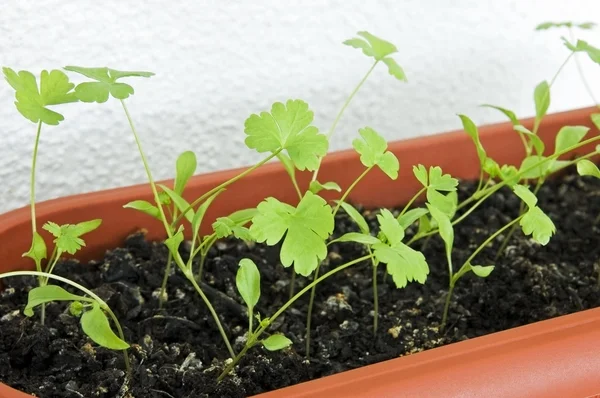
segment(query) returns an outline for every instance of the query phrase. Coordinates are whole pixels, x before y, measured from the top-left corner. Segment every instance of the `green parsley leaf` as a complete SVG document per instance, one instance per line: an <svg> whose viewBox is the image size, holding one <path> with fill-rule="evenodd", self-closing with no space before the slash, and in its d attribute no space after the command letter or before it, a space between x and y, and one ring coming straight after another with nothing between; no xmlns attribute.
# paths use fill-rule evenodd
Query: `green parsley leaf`
<svg viewBox="0 0 600 398"><path fill-rule="evenodd" d="M475 275L479 277L484 278L488 277L494 269L496 267L493 265L485 266L477 265L473 265L469 264L470 269Z"/></svg>
<svg viewBox="0 0 600 398"><path fill-rule="evenodd" d="M413 249L401 242L404 237L404 230L389 210L383 209L377 217L381 230L387 241L387 243L380 242L372 246L373 251L376 258L379 262L387 264L387 272L392 276L397 288L402 288L406 286L408 282L416 281L422 284L424 283L429 272L429 268L423 254Z"/></svg>
<svg viewBox="0 0 600 398"><path fill-rule="evenodd" d="M528 210L520 221L520 224L525 235L532 235L534 240L542 245L546 245L549 241L551 236L557 231L552 221L537 205L537 199L533 193L526 186L520 185L516 185L513 189L516 195L524 201L528 205Z"/></svg>
<svg viewBox="0 0 600 398"><path fill-rule="evenodd" d="M360 231L364 234L369 234L370 230L368 225L366 221L359 211L357 210L351 205L345 202L341 202L341 206L348 215L358 226Z"/></svg>
<svg viewBox="0 0 600 398"><path fill-rule="evenodd" d="M357 33L362 38L354 38L344 41L345 44L358 49L361 49L365 55L372 57L379 61L383 59L389 55L397 52L397 48L391 43L377 37L365 31L361 31Z"/></svg>
<svg viewBox="0 0 600 398"><path fill-rule="evenodd" d="M194 175L197 167L197 162L196 155L191 151L184 151L178 158L176 162L176 175L174 183L174 190L177 194L182 195L185 187L190 178Z"/></svg>
<svg viewBox="0 0 600 398"><path fill-rule="evenodd" d="M556 136L555 141L555 154L565 150L572 146L576 145L583 139L590 129L585 126L563 126L560 130Z"/></svg>
<svg viewBox="0 0 600 398"><path fill-rule="evenodd" d="M133 87L128 84L116 81L125 77L144 77L148 78L155 75L151 72L137 71L120 71L105 67L92 68L72 66L65 66L65 70L81 74L96 81L94 82L86 82L78 84L75 90L77 97L82 101L87 103L92 102L103 103L107 101L110 95L116 99L122 100L127 98L134 93Z"/></svg>
<svg viewBox="0 0 600 398"><path fill-rule="evenodd" d="M428 210L424 208L416 208L409 210L405 213L397 218L397 220L404 230L405 230L416 221L426 214L428 214Z"/></svg>
<svg viewBox="0 0 600 398"><path fill-rule="evenodd" d="M262 340L262 343L265 348L270 351L277 351L289 347L293 342L282 334L273 334L266 339Z"/></svg>
<svg viewBox="0 0 600 398"><path fill-rule="evenodd" d="M129 348L129 344L122 340L114 333L110 327L109 321L97 302L94 302L91 310L84 312L81 318L81 325L84 333L96 343L105 348L116 350L124 350Z"/></svg>
<svg viewBox="0 0 600 398"><path fill-rule="evenodd" d="M85 244L85 243L81 236L98 228L102 221L99 219L79 223L74 225L70 224L66 224L61 226L52 222L48 222L42 227L52 234L56 238L54 242L60 252L66 252L70 254L74 254L82 248Z"/></svg>
<svg viewBox="0 0 600 398"><path fill-rule="evenodd" d="M286 233L281 249L280 259L283 266L288 267L294 264L295 272L306 277L317 268L318 263L326 258L327 252L325 241L333 232L334 224L334 219L331 207L324 199L308 191L299 203L297 208L281 202L274 198L267 198L257 206L258 214L254 217L250 232L257 242L265 242L271 246L277 244Z"/></svg>
<svg viewBox="0 0 600 398"><path fill-rule="evenodd" d="M345 234L340 237L329 242L328 245L339 242L353 242L366 245L372 245L380 242L380 240L373 236L368 234L354 232L350 232Z"/></svg>
<svg viewBox="0 0 600 398"><path fill-rule="evenodd" d="M248 316L253 316L253 310L260 298L260 273L255 263L251 259L245 258L239 261L239 267L236 276L236 285L239 292L248 308Z"/></svg>
<svg viewBox="0 0 600 398"><path fill-rule="evenodd" d="M154 218L158 220L161 220L159 209L155 206L148 202L143 200L136 200L131 202L130 202L123 206L125 208L129 208L137 210Z"/></svg>
<svg viewBox="0 0 600 398"><path fill-rule="evenodd" d="M237 238L246 241L252 241L252 236L249 229L235 222L229 217L218 217L212 226L218 238L222 238L227 237L232 235Z"/></svg>
<svg viewBox="0 0 600 398"><path fill-rule="evenodd" d="M447 262L451 273L453 272L452 260L451 255L453 247L454 239L454 231L450 219L443 211L428 203L427 202L427 207L433 219L437 222L439 230L439 234L444 242L446 251Z"/></svg>
<svg viewBox="0 0 600 398"><path fill-rule="evenodd" d="M359 130L359 133L363 140L359 139L355 139L352 144L355 150L361 155L360 158L361 162L367 167L372 167L376 165L393 180L397 179L398 176L399 164L398 160L394 154L387 150L387 143L383 137L379 135L376 131L369 127L366 127Z"/></svg>
<svg viewBox="0 0 600 398"><path fill-rule="evenodd" d="M28 294L28 301L23 313L28 317L34 316L33 309L34 307L47 303L57 301L76 301L95 302L92 299L82 296L75 295L70 293L61 287L54 285L46 285L32 288Z"/></svg>
<svg viewBox="0 0 600 398"><path fill-rule="evenodd" d="M596 63L600 65L600 49L593 46L582 40L578 40L576 44L574 45L567 40L567 39L563 37L563 41L565 45L569 49L574 52L582 52L586 53L591 60Z"/></svg>
<svg viewBox="0 0 600 398"><path fill-rule="evenodd" d="M341 192L341 188L337 183L333 182L327 182L322 184L318 181L310 181L309 190L312 192L316 194L321 191L324 190L331 190L339 192Z"/></svg>
<svg viewBox="0 0 600 398"><path fill-rule="evenodd" d="M586 159L582 159L577 162L577 169L578 173L582 176L592 176L598 178L600 178L600 171L598 167L592 162Z"/></svg>
<svg viewBox="0 0 600 398"><path fill-rule="evenodd" d="M252 114L245 122L246 144L249 148L254 149L261 153L266 152L275 152L282 148L287 151L291 160L298 169L314 171L319 165L319 159L327 153L328 147L327 137L319 132L317 128L311 125L313 118L313 112L309 110L308 104L300 100L288 100L285 105L279 102L273 104L270 113L261 111L260 115Z"/></svg>
<svg viewBox="0 0 600 398"><path fill-rule="evenodd" d="M591 119L596 128L600 130L600 113L595 113L591 115Z"/></svg>
<svg viewBox="0 0 600 398"><path fill-rule="evenodd" d="M20 71L17 73L10 68L4 67L3 70L6 81L16 90L15 96L17 101L15 103L17 110L26 118L35 123L40 122L50 125L57 125L64 120L64 116L47 108L47 106L76 102L77 98L72 90L74 86L63 72L59 70L53 70L49 72L46 70L41 71L39 91L35 76L31 73L27 71Z"/></svg>
<svg viewBox="0 0 600 398"><path fill-rule="evenodd" d="M389 58L385 58L381 60L387 65L389 74L393 76L397 79L401 81L406 82L407 78L405 73L402 67L392 58L387 57Z"/></svg>

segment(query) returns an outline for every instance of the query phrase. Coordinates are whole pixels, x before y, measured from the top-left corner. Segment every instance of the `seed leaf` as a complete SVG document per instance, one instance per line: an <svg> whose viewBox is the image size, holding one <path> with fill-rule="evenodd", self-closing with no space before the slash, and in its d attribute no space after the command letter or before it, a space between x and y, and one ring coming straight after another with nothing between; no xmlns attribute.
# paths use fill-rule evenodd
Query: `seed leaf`
<svg viewBox="0 0 600 398"><path fill-rule="evenodd" d="M81 74L96 81L93 82L86 82L78 84L75 90L76 95L78 99L84 102L92 102L103 103L107 101L110 95L116 99L122 100L127 98L134 93L133 87L128 84L116 81L125 77L144 77L149 78L155 74L151 72L135 71L120 71L105 67L93 68L70 66L65 66L65 70Z"/></svg>
<svg viewBox="0 0 600 398"><path fill-rule="evenodd" d="M337 183L333 182L327 182L322 184L319 182L315 180L310 182L309 189L311 192L316 194L321 191L324 190L331 190L339 192L341 192L341 188Z"/></svg>
<svg viewBox="0 0 600 398"><path fill-rule="evenodd" d="M196 155L191 151L184 151L178 158L176 162L176 175L174 183L174 191L180 195L182 195L185 187L190 178L194 175L197 167L197 162Z"/></svg>
<svg viewBox="0 0 600 398"><path fill-rule="evenodd" d="M543 81L537 85L534 91L534 98L536 113L536 120L539 122L546 114L550 104L550 87L547 81Z"/></svg>
<svg viewBox="0 0 600 398"><path fill-rule="evenodd" d="M410 210L409 210L404 214L398 217L397 220L404 230L405 230L416 221L429 212L426 208L415 208Z"/></svg>
<svg viewBox="0 0 600 398"><path fill-rule="evenodd" d="M179 229L174 235L173 235L165 240L164 243L167 247L172 255L173 255L175 258L178 253L179 246L180 246L184 239L183 231L183 227L181 225Z"/></svg>
<svg viewBox="0 0 600 398"><path fill-rule="evenodd" d="M553 163L551 160L543 156L535 155L524 158L519 169L519 173L528 170L530 170L521 175L521 178L528 179L534 179L546 176L551 170Z"/></svg>
<svg viewBox="0 0 600 398"><path fill-rule="evenodd" d="M47 106L76 102L77 98L72 90L74 86L69 80L65 73L59 70L53 70L49 72L46 69L41 72L39 90L37 84L36 77L31 73L27 71L20 71L17 73L10 68L4 66L3 70L5 78L10 85L16 91L15 95L16 99L15 105L18 111L27 119L35 123L40 122L50 125L57 125L64 120L64 116L47 108Z"/></svg>
<svg viewBox="0 0 600 398"><path fill-rule="evenodd" d="M492 265L487 266L475 265L473 265L469 264L470 268L470 269L475 275L479 277L484 278L488 277L494 269L496 267Z"/></svg>
<svg viewBox="0 0 600 398"><path fill-rule="evenodd" d="M489 104L483 104L482 107L485 107L498 110L499 111L509 118L509 119L513 125L513 126L520 125L519 119L517 118L516 114L512 111L502 107Z"/></svg>
<svg viewBox="0 0 600 398"><path fill-rule="evenodd" d="M67 224L60 226L57 224L52 222L48 222L42 227L52 234L56 238L54 242L60 252L66 252L70 254L74 254L82 248L85 244L85 243L81 236L98 228L103 220L97 219L95 220L88 221L73 225L74 224Z"/></svg>
<svg viewBox="0 0 600 398"><path fill-rule="evenodd" d="M354 232L350 232L345 234L340 237L329 242L328 245L339 242L354 242L367 245L372 245L380 242L380 240L373 236L368 234Z"/></svg>
<svg viewBox="0 0 600 398"><path fill-rule="evenodd" d="M447 261L450 270L453 270L452 263L451 254L453 249L454 237L454 231L449 217L442 211L431 204L427 203L427 207L431 215L438 225L439 233L441 237L444 242L445 246Z"/></svg>
<svg viewBox="0 0 600 398"><path fill-rule="evenodd" d="M131 208L142 212L156 219L160 220L160 213L157 207L146 201L142 200L137 200L130 202L123 206L125 208Z"/></svg>
<svg viewBox="0 0 600 398"><path fill-rule="evenodd" d="M273 104L270 113L262 112L258 115L253 113L245 122L246 144L249 148L254 149L261 153L266 152L274 152L282 148L286 149L292 162L300 170L314 170L318 167L320 158L326 154L328 147L327 137L319 132L317 128L311 125L313 118L313 112L309 110L308 104L300 100L288 100L285 105L279 102Z"/></svg>
<svg viewBox="0 0 600 398"><path fill-rule="evenodd" d="M538 136L524 126L522 125L514 125L513 129L523 134L528 138L530 143L536 151L537 155L542 155L545 149L545 145L539 136Z"/></svg>
<svg viewBox="0 0 600 398"><path fill-rule="evenodd" d="M476 147L477 152L482 168L487 156L487 154L480 141L478 129L474 123L470 118L465 115L459 115L458 115L462 122L464 131L470 136L474 143Z"/></svg>
<svg viewBox="0 0 600 398"><path fill-rule="evenodd" d="M351 205L345 202L341 202L341 206L344 210L357 225L363 234L369 234L370 230L368 225L366 221L359 211L357 210Z"/></svg>
<svg viewBox="0 0 600 398"><path fill-rule="evenodd" d="M110 327L109 321L97 302L94 302L91 310L85 311L81 317L81 325L84 332L90 339L99 345L106 348L116 350L124 350L129 348L129 344L122 340L114 333Z"/></svg>
<svg viewBox="0 0 600 398"><path fill-rule="evenodd" d="M598 178L600 178L600 171L598 167L592 162L586 159L583 159L577 162L577 169L578 173L582 176L592 176Z"/></svg>
<svg viewBox="0 0 600 398"><path fill-rule="evenodd" d="M27 304L24 310L24 314L29 317L33 316L33 308L43 304L55 301L76 301L95 302L92 299L82 296L75 295L56 285L45 285L34 288L29 291Z"/></svg>
<svg viewBox="0 0 600 398"><path fill-rule="evenodd" d="M277 351L289 347L293 342L282 334L274 334L261 341L263 345L268 351Z"/></svg>
<svg viewBox="0 0 600 398"><path fill-rule="evenodd" d="M162 184L157 184L169 197L173 202L180 212L185 212L184 216L191 224L195 216L194 210L189 207L190 205L181 195L172 190L166 186Z"/></svg>
<svg viewBox="0 0 600 398"><path fill-rule="evenodd" d="M239 263L239 267L236 276L236 286L241 296L248 308L249 316L253 316L253 310L257 303L260 297L260 273L255 263L251 259L244 258Z"/></svg>
<svg viewBox="0 0 600 398"><path fill-rule="evenodd" d="M358 130L363 140L356 138L352 144L355 150L361 155L360 158L361 162L367 167L372 167L376 165L393 180L398 178L399 162L395 155L387 150L387 143L383 137L379 135L376 131L369 127L366 127Z"/></svg>
<svg viewBox="0 0 600 398"><path fill-rule="evenodd" d="M276 244L286 235L281 248L280 259L283 266L288 267L294 264L295 272L306 277L317 268L318 262L324 260L327 255L327 249L325 241L333 232L334 220L331 208L324 199L308 191L299 203L297 208L281 202L274 198L267 198L257 206L258 214L254 217L250 232L257 242L265 242L271 246Z"/></svg>
<svg viewBox="0 0 600 398"><path fill-rule="evenodd" d="M31 247L28 252L25 253L21 256L26 257L33 259L36 264L36 269L41 269L41 261L47 257L47 250L45 242L41 236L38 232L34 232L33 234Z"/></svg>
<svg viewBox="0 0 600 398"><path fill-rule="evenodd" d="M596 128L600 130L600 113L595 113L591 115L591 119Z"/></svg>
<svg viewBox="0 0 600 398"><path fill-rule="evenodd" d="M565 150L572 146L576 145L583 139L590 129L585 126L565 126L560 129L555 139L555 154Z"/></svg>

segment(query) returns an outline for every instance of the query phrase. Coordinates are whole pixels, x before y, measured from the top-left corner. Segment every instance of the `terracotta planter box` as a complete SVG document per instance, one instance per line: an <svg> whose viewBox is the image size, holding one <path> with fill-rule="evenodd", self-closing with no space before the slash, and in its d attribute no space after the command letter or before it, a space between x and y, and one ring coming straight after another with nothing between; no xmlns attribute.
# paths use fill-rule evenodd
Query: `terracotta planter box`
<svg viewBox="0 0 600 398"><path fill-rule="evenodd" d="M581 397L600 396L600 308L598 308L461 342L312 381L261 395L265 398L290 397L455 397L459 396L482 397L536 396ZM412 174L412 164L437 165L453 176L465 179L478 178L478 159L470 138L462 130L450 133L392 143L389 149L399 157L401 166L399 180L391 181L381 172L375 171L354 189L348 201L373 208L399 206L408 200L420 187ZM123 204L135 199L153 200L148 185L139 185L43 202L36 207L40 224L50 220L60 224L93 217L103 219L102 227L86 236L87 246L78 257L84 260L101 257L105 250L121 245L126 236L142 228L148 229L148 239L163 239L162 225L135 211L122 208ZM298 199L285 172L279 164L269 164L233 185L216 200L207 216L210 220L242 208L253 207L266 196L273 196L284 201L293 202ZM32 268L32 263L20 255L30 247L30 214L27 207L0 216L0 272ZM489 154L500 163L519 164L523 156L521 143L509 122L480 128L481 139ZM342 151L326 157L320 176L321 181L335 180L345 189L364 168L353 151ZM555 135L563 125L592 125L589 116L596 107L550 115L544 119L539 134L549 151L553 151ZM197 197L211 188L237 174L239 169L198 176L192 179L186 189L186 197ZM0 398L24 398L28 395L0 384ZM309 175L301 175L300 184L306 184ZM528 119L524 124L531 129L533 121ZM591 146L580 151L592 151ZM594 128L590 134L599 134Z"/></svg>

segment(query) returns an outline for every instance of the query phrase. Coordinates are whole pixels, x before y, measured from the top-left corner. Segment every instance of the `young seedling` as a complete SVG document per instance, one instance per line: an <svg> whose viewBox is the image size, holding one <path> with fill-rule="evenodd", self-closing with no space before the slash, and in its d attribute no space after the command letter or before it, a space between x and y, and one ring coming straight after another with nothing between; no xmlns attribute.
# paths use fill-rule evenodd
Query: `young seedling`
<svg viewBox="0 0 600 398"><path fill-rule="evenodd" d="M129 376L131 372L130 362L126 351L129 347L117 318L110 308L101 298L85 287L68 279L50 273L35 271L15 271L0 274L0 279L9 277L24 276L33 276L43 280L54 279L69 285L83 292L86 296L75 295L56 285L44 285L30 290L28 297L28 302L23 312L28 317L33 316L33 309L38 306L57 301L67 301L71 302L70 310L71 314L81 318L80 322L83 331L93 341L103 347L113 350L123 350L125 367ZM117 328L118 336L111 329L106 314L108 314Z"/></svg>

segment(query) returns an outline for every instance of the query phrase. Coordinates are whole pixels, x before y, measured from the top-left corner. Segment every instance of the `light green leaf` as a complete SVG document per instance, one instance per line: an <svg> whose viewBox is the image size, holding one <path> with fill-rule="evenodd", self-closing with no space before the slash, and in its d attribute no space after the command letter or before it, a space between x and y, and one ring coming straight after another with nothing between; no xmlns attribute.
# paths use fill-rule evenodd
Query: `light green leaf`
<svg viewBox="0 0 600 398"><path fill-rule="evenodd" d="M181 213L185 212L184 216L188 222L192 222L195 216L194 210L189 207L190 205L181 195L172 190L166 186L162 184L157 184L171 199L177 208Z"/></svg>
<svg viewBox="0 0 600 398"><path fill-rule="evenodd" d="M545 145L539 136L538 136L528 129L522 125L515 125L513 130L520 132L526 136L538 155L542 155L545 149Z"/></svg>
<svg viewBox="0 0 600 398"><path fill-rule="evenodd" d="M494 269L496 267L493 265L486 266L476 265L470 265L469 263L471 271L478 277L484 278L488 277Z"/></svg>
<svg viewBox="0 0 600 398"><path fill-rule="evenodd" d="M56 238L54 241L59 251L66 252L70 254L74 254L83 247L85 243L81 236L96 229L103 222L99 219L88 221L73 225L71 224L67 224L60 226L58 224L51 222L47 222L42 228L48 231Z"/></svg>
<svg viewBox="0 0 600 398"><path fill-rule="evenodd" d="M529 190L529 188L523 185L516 185L513 189L514 193L522 200L526 203L528 207L532 207L536 206L538 198Z"/></svg>
<svg viewBox="0 0 600 398"><path fill-rule="evenodd" d="M569 49L574 52L582 52L586 53L591 60L596 63L600 65L600 49L593 46L582 40L578 40L576 44L574 45L567 40L564 36L562 39L565 45Z"/></svg>
<svg viewBox="0 0 600 398"><path fill-rule="evenodd" d="M387 239L388 243L392 246L396 245L400 243L404 237L404 229L390 211L386 209L382 209L377 217L380 227L381 232L384 234Z"/></svg>
<svg viewBox="0 0 600 398"><path fill-rule="evenodd" d="M248 308L248 316L253 316L253 310L260 298L260 273L255 263L251 259L245 258L239 261L239 267L236 276L236 285L240 294Z"/></svg>
<svg viewBox="0 0 600 398"><path fill-rule="evenodd" d="M29 317L33 316L33 308L46 303L57 301L76 301L95 302L92 299L82 296L75 295L56 285L46 285L34 288L28 292L28 301L23 313Z"/></svg>
<svg viewBox="0 0 600 398"><path fill-rule="evenodd" d="M519 173L520 173L526 170L530 170L520 176L521 178L528 179L536 179L541 177L545 177L549 172L552 165L551 160L545 157L537 155L532 155L524 158L519 169Z"/></svg>
<svg viewBox="0 0 600 398"><path fill-rule="evenodd" d="M432 166L429 170L429 188L434 189L438 191L455 191L458 185L458 180L452 177L448 174L443 174L442 169L438 166Z"/></svg>
<svg viewBox="0 0 600 398"><path fill-rule="evenodd" d="M547 81L543 81L537 85L534 91L534 98L536 113L536 120L539 122L546 114L550 104L550 87Z"/></svg>
<svg viewBox="0 0 600 398"><path fill-rule="evenodd" d="M387 65L389 74L395 77L400 81L406 82L407 80L405 73L402 67L392 58L387 57L389 58L383 58L382 61Z"/></svg>
<svg viewBox="0 0 600 398"><path fill-rule="evenodd" d="M357 210L351 205L345 202L341 202L341 206L351 219L356 223L360 230L364 234L369 234L370 230L368 225L366 221L359 211Z"/></svg>
<svg viewBox="0 0 600 398"><path fill-rule="evenodd" d="M293 342L282 334L274 334L261 341L263 345L268 351L277 351L289 347Z"/></svg>
<svg viewBox="0 0 600 398"><path fill-rule="evenodd" d="M421 164L417 165L413 165L413 173L417 179L424 187L428 187L429 183L428 182L428 174L426 168Z"/></svg>
<svg viewBox="0 0 600 398"><path fill-rule="evenodd" d="M569 148L579 143L583 139L590 129L585 126L565 126L560 129L555 139L555 149L554 153L556 154Z"/></svg>
<svg viewBox="0 0 600 398"><path fill-rule="evenodd" d="M184 151L178 158L176 162L176 175L174 183L174 190L177 194L182 195L185 187L190 178L194 175L197 167L197 162L196 155L191 151Z"/></svg>
<svg viewBox="0 0 600 398"><path fill-rule="evenodd" d="M246 241L252 241L253 239L249 229L239 224L234 222L230 217L218 217L212 226L218 238L223 238L232 235L237 238Z"/></svg>
<svg viewBox="0 0 600 398"><path fill-rule="evenodd" d="M513 125L513 126L520 125L520 122L515 113L512 111L502 107L489 104L483 104L482 107L485 107L497 110L499 111L509 118L509 119Z"/></svg>
<svg viewBox="0 0 600 398"><path fill-rule="evenodd" d="M500 174L500 167L498 163L494 160L488 157L489 158L486 158L483 164L483 170L492 178L498 177Z"/></svg>
<svg viewBox="0 0 600 398"><path fill-rule="evenodd" d="M353 38L344 42L345 44L362 50L365 55L375 58L377 60L381 60L391 54L397 52L397 48L391 43L377 37L365 31L361 31L356 33L363 38Z"/></svg>
<svg viewBox="0 0 600 398"><path fill-rule="evenodd" d="M5 78L15 91L16 100L15 104L18 111L26 118L35 123L40 122L50 125L58 125L60 121L64 120L64 116L47 108L47 106L76 102L77 98L72 90L74 86L63 72L59 70L53 70L49 72L46 69L41 72L39 89L34 75L27 71L21 71L17 72L4 66L3 70Z"/></svg>
<svg viewBox="0 0 600 398"><path fill-rule="evenodd" d="M372 167L376 165L393 180L398 178L399 162L395 155L387 150L387 143L383 137L370 127L366 127L358 130L362 138L363 139L355 139L352 144L355 150L361 155L360 158L361 162L367 167Z"/></svg>
<svg viewBox="0 0 600 398"><path fill-rule="evenodd" d="M206 212L210 206L217 196L225 190L224 187L213 194L204 201L198 208L191 222L193 236L192 240L195 241L197 238L199 233L203 218Z"/></svg>
<svg viewBox="0 0 600 398"><path fill-rule="evenodd" d="M281 152L277 154L277 157L281 162L289 176L295 181L296 169L293 162L290 158L289 156L284 153Z"/></svg>
<svg viewBox="0 0 600 398"><path fill-rule="evenodd" d="M430 204L438 209L448 216L451 219L455 215L457 207L457 196L455 191L451 191L448 195L444 195L433 189L428 189L426 193L427 199Z"/></svg>
<svg viewBox="0 0 600 398"><path fill-rule="evenodd" d="M99 306L97 302L94 302L92 309L84 312L81 318L81 325L84 332L87 336L91 338L94 342L103 347L114 350L124 350L129 348L129 344L122 340L114 333L110 327L109 322L106 316Z"/></svg>
<svg viewBox="0 0 600 398"><path fill-rule="evenodd" d="M428 210L424 208L416 208L409 210L404 214L398 217L397 220L404 230L405 230L416 221L426 214L428 214Z"/></svg>
<svg viewBox="0 0 600 398"><path fill-rule="evenodd" d="M583 159L577 162L577 169L578 173L582 176L592 176L598 178L600 178L600 171L598 167L592 162L586 159Z"/></svg>
<svg viewBox="0 0 600 398"><path fill-rule="evenodd" d="M362 233L350 232L345 234L340 237L329 242L328 245L339 242L354 242L367 245L371 245L381 242L377 238L371 235Z"/></svg>
<svg viewBox="0 0 600 398"><path fill-rule="evenodd" d="M392 246L383 243L379 243L372 246L376 258L379 262L387 264L387 271L392 277L397 288L402 288L406 286L408 282L416 281L422 284L426 281L429 270L428 265L423 254L402 243L398 243Z"/></svg>
<svg viewBox="0 0 600 398"><path fill-rule="evenodd" d="M159 220L161 219L159 209L155 206L148 202L143 200L137 200L130 202L123 206L125 208L129 208L137 210Z"/></svg>
<svg viewBox="0 0 600 398"><path fill-rule="evenodd" d="M155 73L139 71L120 71L105 67L96 68L92 68L72 66L65 66L65 70L81 74L96 81L94 82L85 82L77 85L75 91L77 98L84 102L93 102L102 103L107 101L110 96L117 99L122 100L127 98L134 93L133 87L125 83L117 82L118 79L126 77L151 77Z"/></svg>
<svg viewBox="0 0 600 398"><path fill-rule="evenodd" d="M452 273L452 261L451 254L453 249L454 237L454 232L453 227L450 220L446 214L442 211L431 204L427 203L427 207L431 215L436 221L438 225L440 235L445 245L447 261L449 268Z"/></svg>
<svg viewBox="0 0 600 398"><path fill-rule="evenodd" d="M175 257L177 256L179 247L183 241L184 239L183 231L183 227L181 225L179 229L174 235L164 241L164 243L167 247L172 255Z"/></svg>
<svg viewBox="0 0 600 398"><path fill-rule="evenodd" d="M420 235L429 232L433 227L429 218L427 215L424 215L419 218L419 224L418 228L417 233L416 235Z"/></svg>
<svg viewBox="0 0 600 398"><path fill-rule="evenodd" d="M274 198L267 198L257 206L258 214L254 217L250 231L258 243L265 242L271 246L276 244L286 235L281 248L280 259L283 266L288 267L294 264L295 272L306 277L317 268L318 263L326 258L327 252L325 241L333 232L334 224L332 209L323 198L308 191L299 203L297 208L281 202Z"/></svg>
<svg viewBox="0 0 600 398"><path fill-rule="evenodd" d="M556 229L552 221L537 205L537 199L533 193L526 187L522 185L516 185L513 189L516 195L526 203L529 209L520 221L521 226L525 235L529 235L533 234L533 239L540 244L545 245L549 242L550 237L555 233Z"/></svg>
<svg viewBox="0 0 600 398"><path fill-rule="evenodd" d="M321 191L324 190L331 190L339 192L341 192L341 188L337 183L333 182L327 182L322 184L318 181L315 180L310 182L309 189L311 192L316 194Z"/></svg>
<svg viewBox="0 0 600 398"><path fill-rule="evenodd" d="M474 123L470 118L465 115L459 115L458 115L462 122L464 131L470 136L474 143L476 147L477 152L481 165L483 165L487 156L486 152L482 145L480 141L478 129Z"/></svg>
<svg viewBox="0 0 600 398"><path fill-rule="evenodd" d="M600 113L595 113L591 115L591 119L596 128L600 130Z"/></svg>
<svg viewBox="0 0 600 398"><path fill-rule="evenodd" d="M311 125L313 118L313 112L309 110L308 104L300 100L288 100L285 105L278 102L273 104L271 112L261 112L260 115L252 114L245 122L245 132L248 136L245 141L247 146L260 152L275 152L281 148L286 149L294 165L300 170L314 171L319 166L319 159L327 153L328 145L327 137L319 132L317 128Z"/></svg>
<svg viewBox="0 0 600 398"><path fill-rule="evenodd" d="M512 188L516 184L519 182L519 178L517 175L519 171L518 170L515 166L509 165L503 165L500 170L500 171L499 175L502 180L506 182L508 186Z"/></svg>
<svg viewBox="0 0 600 398"><path fill-rule="evenodd" d="M23 257L28 257L34 260L36 265L36 269L41 269L41 261L47 257L47 250L45 242L41 236L38 232L34 232L33 234L31 247L28 252L22 254Z"/></svg>

